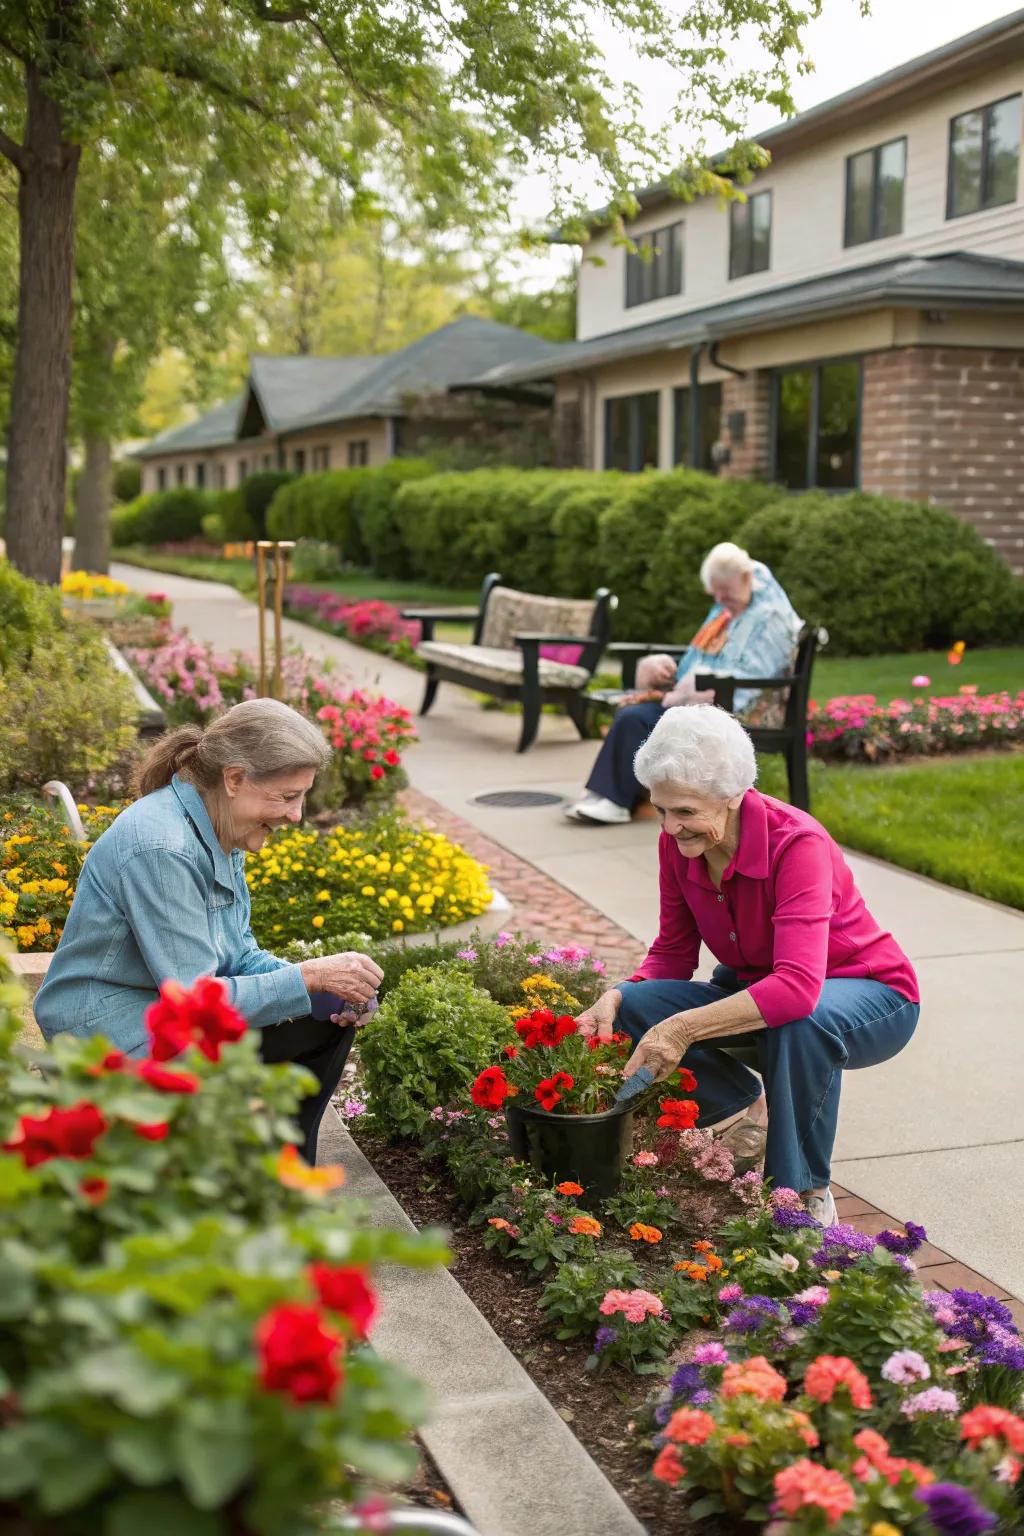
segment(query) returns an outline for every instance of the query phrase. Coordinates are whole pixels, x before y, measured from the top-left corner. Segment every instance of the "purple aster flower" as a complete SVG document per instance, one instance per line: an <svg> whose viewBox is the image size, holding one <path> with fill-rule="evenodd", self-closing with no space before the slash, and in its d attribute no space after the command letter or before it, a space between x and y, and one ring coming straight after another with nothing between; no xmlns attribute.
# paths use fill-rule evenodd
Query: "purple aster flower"
<svg viewBox="0 0 1024 1536"><path fill-rule="evenodd" d="M724 1328L740 1333L756 1333L767 1327L778 1324L782 1317L782 1310L778 1302L764 1296L755 1295L745 1297L730 1311L723 1324Z"/></svg>
<svg viewBox="0 0 1024 1536"><path fill-rule="evenodd" d="M774 1225L781 1229L812 1228L818 1225L814 1218L804 1209L785 1206L772 1208L772 1220Z"/></svg>
<svg viewBox="0 0 1024 1536"><path fill-rule="evenodd" d="M673 1403L669 1402L659 1404L655 1407L653 1416L656 1423L659 1427L663 1427L668 1421L674 1411Z"/></svg>
<svg viewBox="0 0 1024 1536"><path fill-rule="evenodd" d="M981 1347L976 1357L981 1365L998 1366L1018 1371L1024 1371L1024 1345L1020 1342L1008 1343L996 1341L990 1341Z"/></svg>
<svg viewBox="0 0 1024 1536"><path fill-rule="evenodd" d="M471 963L476 961L477 957L477 952L473 947L469 947L456 952L456 958Z"/></svg>
<svg viewBox="0 0 1024 1536"><path fill-rule="evenodd" d="M706 1407L712 1405L715 1401L715 1393L705 1388L694 1393L690 1400L691 1406L698 1407Z"/></svg>
<svg viewBox="0 0 1024 1536"><path fill-rule="evenodd" d="M933 1526L944 1536L978 1536L993 1529L997 1523L996 1516L982 1506L968 1490L958 1485L947 1483L936 1483L924 1489L918 1489L916 1496L926 1507Z"/></svg>
<svg viewBox="0 0 1024 1536"><path fill-rule="evenodd" d="M917 1266L911 1259L904 1255L894 1255L894 1262L903 1272L909 1275L914 1275L917 1271Z"/></svg>
<svg viewBox="0 0 1024 1536"><path fill-rule="evenodd" d="M594 1351L597 1355L619 1339L619 1332L615 1329L607 1326L603 1326L598 1329L595 1338Z"/></svg>
<svg viewBox="0 0 1024 1536"><path fill-rule="evenodd" d="M673 1397L684 1396L688 1398L703 1385L700 1368L696 1364L686 1363L679 1366L670 1378L669 1387Z"/></svg>
<svg viewBox="0 0 1024 1536"><path fill-rule="evenodd" d="M839 1223L823 1230L821 1240L823 1245L845 1249L859 1253L870 1254L876 1245L876 1237L858 1231L849 1224Z"/></svg>
<svg viewBox="0 0 1024 1536"><path fill-rule="evenodd" d="M883 1231L876 1238L876 1243L891 1253L908 1256L916 1252L926 1240L926 1233L924 1228L912 1222L907 1222L903 1233L892 1230Z"/></svg>
<svg viewBox="0 0 1024 1536"><path fill-rule="evenodd" d="M788 1304L788 1309L791 1322L796 1327L806 1327L816 1322L819 1316L819 1309L814 1304L793 1302Z"/></svg>

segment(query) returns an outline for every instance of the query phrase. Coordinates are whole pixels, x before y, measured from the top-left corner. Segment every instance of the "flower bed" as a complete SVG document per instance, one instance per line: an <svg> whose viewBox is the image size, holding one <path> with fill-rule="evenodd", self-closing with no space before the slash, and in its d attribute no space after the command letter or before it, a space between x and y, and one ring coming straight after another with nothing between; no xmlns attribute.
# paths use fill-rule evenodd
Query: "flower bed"
<svg viewBox="0 0 1024 1536"><path fill-rule="evenodd" d="M859 759L874 762L904 756L943 753L982 747L1001 747L1024 741L1024 692L980 695L974 686L966 686L951 697L917 696L911 700L897 699L881 705L872 694L837 697L820 706L812 701L808 714L808 743L815 756L827 759Z"/></svg>
<svg viewBox="0 0 1024 1536"><path fill-rule="evenodd" d="M340 808L390 796L406 782L401 772L401 752L416 736L409 711L393 701L350 686L327 665L304 653L290 650L282 659L282 696L288 704L319 722L336 753L310 798L313 808ZM205 723L225 708L257 695L258 661L253 654L238 652L226 657L182 632L172 632L154 649L129 649L126 654L148 688L163 704L170 724Z"/></svg>
<svg viewBox="0 0 1024 1536"><path fill-rule="evenodd" d="M27 1073L14 1046L16 989L0 985L0 1271L3 1275L3 1448L0 1457L0 1515L4 1528L71 1536L82 1531L235 1531L251 1536L314 1536L325 1499L359 1505L369 1487L403 1477L416 1460L409 1436L425 1407L416 1384L365 1346L378 1307L370 1266L382 1262L429 1266L445 1256L432 1239L374 1230L326 1195L342 1181L339 1168L308 1169L281 1138L307 1085L299 1068L262 1065L255 1035L224 1001L219 983L204 981L188 994L170 984L149 1015L151 1056L129 1060L99 1040L63 1039Z"/></svg>
<svg viewBox="0 0 1024 1536"><path fill-rule="evenodd" d="M88 848L117 815L120 807L78 806L89 841L81 844L56 810L39 807L21 798L0 798L0 933L19 950L46 953L56 950L74 894L75 885Z"/></svg>
<svg viewBox="0 0 1024 1536"><path fill-rule="evenodd" d="M421 627L418 622L403 620L398 609L382 601L368 599L351 601L332 592L301 585L287 585L284 594L286 610L291 615L350 641L408 664L416 664L415 651L420 639Z"/></svg>
<svg viewBox="0 0 1024 1536"><path fill-rule="evenodd" d="M916 1225L868 1237L843 1224L822 1230L790 1190L769 1191L756 1171L740 1172L727 1148L701 1129L676 1129L678 1094L670 1091L640 1122L630 1164L618 1194L598 1204L574 1181L547 1182L510 1158L507 1133L491 1078L501 1026L485 993L452 985L450 964L399 981L361 1037L366 1101L355 1095L347 1109L362 1134L413 1138L418 1155L443 1170L442 1183L462 1201L485 1247L541 1282L530 1294L554 1344L590 1341L587 1368L663 1378L639 1415L634 1391L623 1388L656 1478L675 1492L658 1532L689 1529L688 1519L712 1515L770 1525L773 1535L905 1531L1015 1530L1024 1516L1017 1491L1024 1450L1024 1349L1010 1313L995 1300L963 1292L925 1294L916 1280L913 1256L926 1237ZM531 1049L556 1053L572 1036L550 1014ZM458 1058L447 1053L443 1076L433 1066L447 1029L461 1040ZM524 1028L546 1021L520 1011L520 1044ZM520 1059L502 1074L506 1089Z"/></svg>

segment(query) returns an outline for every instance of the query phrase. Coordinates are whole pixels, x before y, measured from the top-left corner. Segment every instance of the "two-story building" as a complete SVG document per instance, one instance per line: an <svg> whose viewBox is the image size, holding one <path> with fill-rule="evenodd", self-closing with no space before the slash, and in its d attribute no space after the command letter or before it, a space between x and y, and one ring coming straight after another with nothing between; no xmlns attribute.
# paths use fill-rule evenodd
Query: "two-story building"
<svg viewBox="0 0 1024 1536"><path fill-rule="evenodd" d="M726 475L766 477L794 489L863 490L946 506L971 522L1017 569L1024 569L1024 208L1021 160L1024 11L1019 11L789 120L758 138L772 158L736 201L705 198L682 204L660 186L645 190L629 233L647 259L617 243L595 214L579 277L577 340L536 363L504 365L479 382L507 387L552 379L556 389L556 433L561 461L630 470L687 463Z"/></svg>

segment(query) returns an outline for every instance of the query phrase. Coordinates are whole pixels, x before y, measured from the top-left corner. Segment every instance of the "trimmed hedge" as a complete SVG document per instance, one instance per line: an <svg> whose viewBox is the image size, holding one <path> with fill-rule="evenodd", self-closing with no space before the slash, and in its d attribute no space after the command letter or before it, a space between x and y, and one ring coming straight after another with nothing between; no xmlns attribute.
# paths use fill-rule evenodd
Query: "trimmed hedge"
<svg viewBox="0 0 1024 1536"><path fill-rule="evenodd" d="M247 532L237 532L233 537L262 539L268 537L268 514L275 497L281 489L295 479L293 472L284 470L268 470L255 473L247 477L240 488L241 496L241 512ZM270 537L291 538L292 534L284 533ZM222 507L215 508L223 514Z"/></svg>
<svg viewBox="0 0 1024 1536"><path fill-rule="evenodd" d="M488 571L500 571L506 583L524 590L583 598L605 584L620 597L613 630L618 639L684 641L695 631L709 605L698 578L701 559L715 542L732 538L772 568L804 619L827 627L833 654L867 654L945 646L960 638L972 645L1012 641L1024 635L1024 588L971 526L941 509L892 501L863 493L795 495L763 483L722 479L686 469L638 474L510 468L434 473L424 461L396 460L380 468L337 471L303 477L278 492L267 519L271 536L316 539L336 545L350 562L371 564L379 575L446 586L475 587Z"/></svg>
<svg viewBox="0 0 1024 1536"><path fill-rule="evenodd" d="M148 545L182 542L201 536L203 518L210 510L217 510L209 496L200 490L183 487L155 493L128 504L129 508L137 508L136 531L138 541Z"/></svg>

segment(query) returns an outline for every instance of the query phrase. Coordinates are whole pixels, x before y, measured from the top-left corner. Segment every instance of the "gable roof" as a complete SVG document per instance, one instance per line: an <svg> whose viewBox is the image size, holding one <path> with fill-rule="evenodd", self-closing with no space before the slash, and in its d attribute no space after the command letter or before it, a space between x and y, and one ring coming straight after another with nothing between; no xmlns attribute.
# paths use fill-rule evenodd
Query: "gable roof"
<svg viewBox="0 0 1024 1536"><path fill-rule="evenodd" d="M503 363L525 366L537 363L558 351L560 345L486 318L467 315L437 329L395 353L377 357L295 357L253 356L245 391L217 405L195 421L167 431L140 448L133 456L144 459L177 452L189 453L245 441L253 432L242 433L251 418L278 435L362 417L400 414L407 396L433 391L443 392Z"/></svg>
<svg viewBox="0 0 1024 1536"><path fill-rule="evenodd" d="M889 70L752 136L756 143L778 156L779 152L800 148L842 131L893 106L906 106L990 67L1024 55L1024 8L1013 12ZM678 199L666 179L640 190L636 194L641 211ZM585 214L585 223L599 226L608 215L607 207ZM555 229L549 237L555 242L579 243Z"/></svg>
<svg viewBox="0 0 1024 1536"><path fill-rule="evenodd" d="M693 345L827 315L863 312L890 305L912 308L1006 309L1024 313L1024 263L968 253L948 253L932 256L906 256L831 273L649 323L593 337L581 342L559 344L553 356L532 364L499 366L469 382L481 388L538 380L660 350Z"/></svg>

